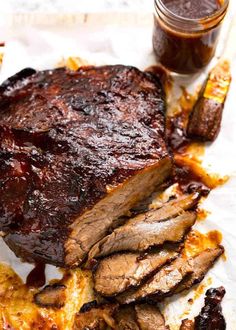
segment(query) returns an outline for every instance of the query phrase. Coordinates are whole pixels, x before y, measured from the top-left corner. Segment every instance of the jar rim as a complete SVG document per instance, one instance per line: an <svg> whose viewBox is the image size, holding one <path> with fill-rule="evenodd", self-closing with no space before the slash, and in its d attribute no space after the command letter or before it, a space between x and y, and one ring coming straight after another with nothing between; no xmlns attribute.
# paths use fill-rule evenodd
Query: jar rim
<svg viewBox="0 0 236 330"><path fill-rule="evenodd" d="M190 27L194 29L194 31L199 31L203 29L203 26L210 28L211 28L219 23L223 18L229 5L229 0L224 0L224 2L219 9L210 15L207 16L202 18L189 18L181 16L176 14L166 7L162 0L154 0L155 10L161 12L162 15L170 21L176 24L177 24L177 26L181 24L181 26Z"/></svg>

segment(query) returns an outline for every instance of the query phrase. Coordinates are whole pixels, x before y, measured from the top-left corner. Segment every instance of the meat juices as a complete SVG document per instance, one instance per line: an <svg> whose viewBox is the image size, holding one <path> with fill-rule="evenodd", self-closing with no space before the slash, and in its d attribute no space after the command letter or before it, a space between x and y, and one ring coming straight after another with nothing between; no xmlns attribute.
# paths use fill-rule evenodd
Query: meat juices
<svg viewBox="0 0 236 330"><path fill-rule="evenodd" d="M183 0L156 0L156 13L154 19L153 46L157 61L172 71L184 74L193 73L198 71L207 65L214 55L220 30L221 22L225 15L227 8L227 0L222 4L217 0L193 0L189 1Z"/></svg>

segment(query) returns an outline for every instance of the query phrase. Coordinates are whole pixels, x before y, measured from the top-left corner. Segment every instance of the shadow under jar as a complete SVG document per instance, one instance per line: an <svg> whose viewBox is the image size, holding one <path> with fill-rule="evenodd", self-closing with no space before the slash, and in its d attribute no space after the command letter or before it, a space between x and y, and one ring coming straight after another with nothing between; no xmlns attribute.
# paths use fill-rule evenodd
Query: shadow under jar
<svg viewBox="0 0 236 330"><path fill-rule="evenodd" d="M155 0L154 28L153 35L153 45L154 51L157 61L170 70L178 73L185 74L196 73L207 65L214 56L217 43L222 22L225 16L229 4L229 0Z"/></svg>

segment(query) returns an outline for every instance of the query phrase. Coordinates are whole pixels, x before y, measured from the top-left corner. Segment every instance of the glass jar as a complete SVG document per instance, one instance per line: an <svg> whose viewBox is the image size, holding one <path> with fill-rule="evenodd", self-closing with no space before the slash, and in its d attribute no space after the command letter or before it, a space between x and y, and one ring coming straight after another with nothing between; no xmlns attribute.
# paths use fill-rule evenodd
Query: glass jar
<svg viewBox="0 0 236 330"><path fill-rule="evenodd" d="M160 0L155 0L154 28L153 35L153 48L157 61L170 70L182 74L188 74L197 72L206 66L214 56L217 43L222 22L225 16L229 4L229 0L224 0L219 9L216 10L212 15L199 19L182 17L169 10L164 4L164 1Z"/></svg>

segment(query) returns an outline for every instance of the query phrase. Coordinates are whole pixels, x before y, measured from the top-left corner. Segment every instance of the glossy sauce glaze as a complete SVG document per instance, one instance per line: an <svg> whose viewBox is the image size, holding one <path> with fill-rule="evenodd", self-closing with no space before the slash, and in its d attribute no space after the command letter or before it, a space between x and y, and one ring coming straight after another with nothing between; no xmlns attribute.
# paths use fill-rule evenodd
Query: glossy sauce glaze
<svg viewBox="0 0 236 330"><path fill-rule="evenodd" d="M182 0L156 0L156 3L160 1L167 11L167 15L177 15L177 21L172 19L171 17L169 22L165 17L161 18L156 8L157 13L154 18L153 46L157 61L172 71L184 74L187 74L197 72L208 64L214 55L220 30L221 22L224 17L224 15L209 25L208 18L217 13L221 7L221 3L216 0L207 0L209 1L199 0L188 1ZM197 27L193 28L193 23L195 23ZM189 26L186 20L190 20ZM181 20L185 20L182 24Z"/></svg>
<svg viewBox="0 0 236 330"><path fill-rule="evenodd" d="M146 167L153 166L169 156L164 139L164 114L165 108L164 95L159 81L149 73L140 72L136 67L117 66L83 67L76 71L67 70L63 68L38 72L28 68L11 77L0 86L0 108L5 110L0 112L0 206L1 229L5 234L4 239L14 252L29 261L40 260L64 266L67 251L71 251L67 243L72 233L79 225L77 218L93 208L99 201L108 196L112 188L137 175ZM85 242L86 248L91 242ZM140 195L135 191L135 198ZM73 246L80 246L75 244L73 239Z"/></svg>

